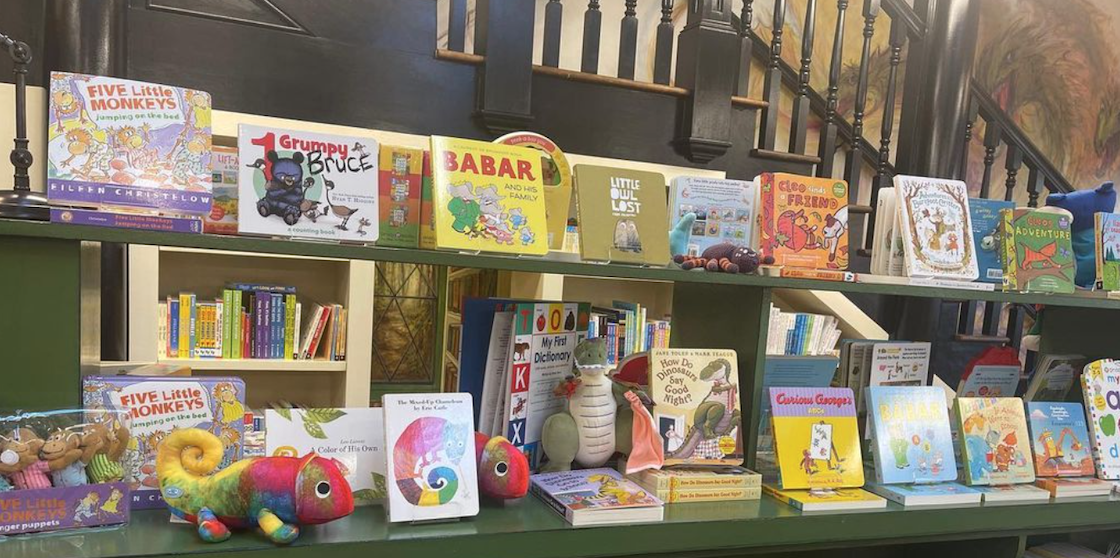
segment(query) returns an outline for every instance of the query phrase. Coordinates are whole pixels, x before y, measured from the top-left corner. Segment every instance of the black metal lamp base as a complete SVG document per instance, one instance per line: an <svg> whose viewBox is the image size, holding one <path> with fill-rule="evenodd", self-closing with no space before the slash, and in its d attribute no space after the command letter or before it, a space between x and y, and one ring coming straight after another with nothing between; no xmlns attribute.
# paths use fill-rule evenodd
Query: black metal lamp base
<svg viewBox="0 0 1120 558"><path fill-rule="evenodd" d="M0 192L0 218L48 221L50 217L48 201L44 195L39 193L25 190L5 190Z"/></svg>

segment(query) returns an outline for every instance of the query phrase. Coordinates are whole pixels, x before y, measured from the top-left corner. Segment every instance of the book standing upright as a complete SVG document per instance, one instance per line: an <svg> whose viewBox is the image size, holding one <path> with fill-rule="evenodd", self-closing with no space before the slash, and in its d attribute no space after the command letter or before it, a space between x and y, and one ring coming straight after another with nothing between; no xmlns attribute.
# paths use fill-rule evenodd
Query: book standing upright
<svg viewBox="0 0 1120 558"><path fill-rule="evenodd" d="M762 173L755 181L760 191L758 244L762 257L773 256L776 265L817 269L848 269L848 186L846 181L781 173Z"/></svg>
<svg viewBox="0 0 1120 558"><path fill-rule="evenodd" d="M737 180L681 176L671 180L669 198L669 227L675 225L678 220L688 213L696 215L687 246L687 254L698 256L708 247L724 242L747 246L753 241L755 224L757 217L755 209L758 188L751 182Z"/></svg>
<svg viewBox="0 0 1120 558"><path fill-rule="evenodd" d="M664 176L659 173L581 164L575 166L575 174L580 256L585 260L631 263L664 266L669 260L666 195Z"/></svg>
<svg viewBox="0 0 1120 558"><path fill-rule="evenodd" d="M1004 287L1008 290L1036 292L1071 293L1075 291L1074 277L1076 269L1072 244L1072 216L1068 211L1049 207L1041 209L1005 209L1001 211L1001 231L1003 254Z"/></svg>
<svg viewBox="0 0 1120 558"><path fill-rule="evenodd" d="M966 483L970 485L993 485L1029 483L1035 480L1030 439L1022 400L1014 397L990 398L972 398L958 397L956 401L955 416L961 440L961 451Z"/></svg>
<svg viewBox="0 0 1120 558"><path fill-rule="evenodd" d="M735 350L701 349L653 349L650 354L649 389L654 402L653 413L654 419L665 445L665 465L741 465L743 461L740 427L741 421L737 358Z"/></svg>
<svg viewBox="0 0 1120 558"><path fill-rule="evenodd" d="M896 175L894 179L903 241L905 274L910 277L930 277L972 281L978 278L977 259L973 242L967 186L960 181L901 175Z"/></svg>
<svg viewBox="0 0 1120 558"><path fill-rule="evenodd" d="M1081 385L1091 428L1091 440L1097 475L1100 479L1120 480L1120 432L1118 432L1118 418L1120 418L1120 361L1103 359L1091 362L1086 366L1081 378Z"/></svg>

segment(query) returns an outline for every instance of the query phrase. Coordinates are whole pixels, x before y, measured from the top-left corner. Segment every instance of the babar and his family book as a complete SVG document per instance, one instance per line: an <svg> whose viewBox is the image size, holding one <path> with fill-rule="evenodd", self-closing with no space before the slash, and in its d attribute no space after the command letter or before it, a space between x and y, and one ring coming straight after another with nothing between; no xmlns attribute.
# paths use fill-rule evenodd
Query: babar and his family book
<svg viewBox="0 0 1120 558"><path fill-rule="evenodd" d="M846 181L781 173L762 173L755 181L760 190L758 245L763 256L773 256L777 265L817 269L846 269L848 264L848 186Z"/></svg>
<svg viewBox="0 0 1120 558"><path fill-rule="evenodd" d="M1092 446L1097 475L1101 479L1120 480L1120 434L1117 423L1120 416L1120 361L1104 359L1091 362L1085 367L1081 377L1081 385L1092 433L1090 440Z"/></svg>
<svg viewBox="0 0 1120 558"><path fill-rule="evenodd" d="M867 393L867 404L872 426L871 430L875 460L876 483L884 484L911 483L932 483L956 480L957 476L949 418L943 389L933 386L896 387L892 386L871 386Z"/></svg>
<svg viewBox="0 0 1120 558"><path fill-rule="evenodd" d="M1037 477L1065 477L1090 476L1094 475L1091 440L1086 421L1084 407L1079 403L1051 402L1027 402L1027 408L1029 425L1034 453L1034 464Z"/></svg>
<svg viewBox="0 0 1120 558"><path fill-rule="evenodd" d="M421 191L424 154L422 150L393 146L381 146L379 160L378 194L379 198L379 213L378 220L380 232L377 241L378 245L408 248L417 248L419 244L420 230L420 221Z"/></svg>
<svg viewBox="0 0 1120 558"><path fill-rule="evenodd" d="M669 259L665 179L661 173L583 164L575 166L575 175L580 257L587 260L633 263L663 266Z"/></svg>
<svg viewBox="0 0 1120 558"><path fill-rule="evenodd" d="M138 210L181 215L203 215L210 212L212 199L211 154L211 97L207 92L137 81L65 72L51 72L50 81L47 156L47 197L52 205Z"/></svg>
<svg viewBox="0 0 1120 558"><path fill-rule="evenodd" d="M900 230L903 240L905 274L910 277L925 277L955 279L969 281L976 280L979 274L975 249L973 242L967 186L961 181L902 175L895 175L894 180L898 204Z"/></svg>
<svg viewBox="0 0 1120 558"><path fill-rule="evenodd" d="M378 198L377 189L378 165L378 142L372 138L338 135L272 128L241 124L238 135L239 173L238 233L365 242L377 241Z"/></svg>
<svg viewBox="0 0 1120 558"><path fill-rule="evenodd" d="M1012 290L1038 292L1071 293L1075 291L1074 277L1076 269L1072 244L1072 215L1067 211L1055 208L1031 209L1001 209L1002 223L1001 227L1003 254L1004 288Z"/></svg>
<svg viewBox="0 0 1120 558"><path fill-rule="evenodd" d="M650 368L649 377L650 397L654 400L653 415L664 444L665 465L742 465L743 453L740 438L741 415L736 351L727 349L653 349L650 353Z"/></svg>
<svg viewBox="0 0 1120 558"><path fill-rule="evenodd" d="M163 502L155 469L156 452L159 444L172 430L182 428L201 428L218 436L226 449L219 467L226 467L242 457L246 408L244 381L235 377L177 377L149 378L137 376L88 376L83 379L83 407L87 410L105 409L127 411L130 421L129 432L131 437L124 455L125 478L131 478L133 506L140 509L163 507Z"/></svg>
<svg viewBox="0 0 1120 558"><path fill-rule="evenodd" d="M965 482L970 485L996 485L1034 482L1035 477L1029 434L1022 399L1015 397L987 398L974 398L958 397L956 401L955 416L961 441L961 451Z"/></svg>
<svg viewBox="0 0 1120 558"><path fill-rule="evenodd" d="M432 192L436 247L442 249L544 255L548 252L546 212L540 153L534 149L472 140L433 136L431 140Z"/></svg>
<svg viewBox="0 0 1120 558"><path fill-rule="evenodd" d="M771 409L775 447L780 473L780 486L782 490L855 487L864 486L864 476L853 392L847 388L770 388Z"/></svg>

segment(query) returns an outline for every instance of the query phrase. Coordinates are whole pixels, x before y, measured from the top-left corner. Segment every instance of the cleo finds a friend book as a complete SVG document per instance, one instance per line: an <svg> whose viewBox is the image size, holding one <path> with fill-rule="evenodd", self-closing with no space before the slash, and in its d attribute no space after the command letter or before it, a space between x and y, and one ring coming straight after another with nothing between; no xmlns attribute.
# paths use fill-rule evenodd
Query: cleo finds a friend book
<svg viewBox="0 0 1120 558"><path fill-rule="evenodd" d="M762 173L755 181L760 191L758 245L763 256L773 256L777 265L819 269L846 269L848 264L848 186L846 181L781 173Z"/></svg>

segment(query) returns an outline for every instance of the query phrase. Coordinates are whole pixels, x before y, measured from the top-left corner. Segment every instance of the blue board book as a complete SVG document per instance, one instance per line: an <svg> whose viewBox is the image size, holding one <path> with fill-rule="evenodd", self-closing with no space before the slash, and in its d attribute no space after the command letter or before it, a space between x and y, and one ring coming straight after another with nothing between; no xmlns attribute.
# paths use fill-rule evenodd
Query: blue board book
<svg viewBox="0 0 1120 558"><path fill-rule="evenodd" d="M1036 477L1065 477L1094 476L1095 472L1091 449L1091 438L1088 430L1084 408L1080 403L1048 402L1032 402L1027 403L1028 422L1035 462Z"/></svg>
<svg viewBox="0 0 1120 558"><path fill-rule="evenodd" d="M759 397L760 413L759 432L760 436L759 449L764 451L769 449L772 440L771 431L769 387L788 387L825 388L829 386L838 366L838 359L831 356L766 356L764 366L764 375L761 393Z"/></svg>
<svg viewBox="0 0 1120 558"><path fill-rule="evenodd" d="M932 386L899 387L895 386L871 386L867 390L869 419L872 423L872 435L876 480L880 484L915 483L930 483L956 480L957 476L949 419L944 392L941 388Z"/></svg>
<svg viewBox="0 0 1120 558"><path fill-rule="evenodd" d="M486 298L467 298L462 303L462 320L459 362L459 382L458 391L472 393L474 418L476 425L479 418L482 401L485 368L491 333L495 313L500 306L515 301L508 299Z"/></svg>
<svg viewBox="0 0 1120 558"><path fill-rule="evenodd" d="M982 499L982 493L974 488L953 482L944 482L929 484L903 484L881 485L871 484L865 487L872 492L892 501L905 505L942 505L974 503L979 504Z"/></svg>
<svg viewBox="0 0 1120 558"><path fill-rule="evenodd" d="M1000 210L1015 208L1014 202L985 199L969 199L969 204L974 242L976 248L979 273L978 281L984 282L1001 283L1003 279L1002 267L1000 257L1001 252L998 231L1000 223Z"/></svg>
<svg viewBox="0 0 1120 558"><path fill-rule="evenodd" d="M699 255L710 246L724 242L747 246L751 243L756 219L755 204L756 186L751 182L736 180L701 177L676 177L670 183L669 208L670 228L685 214L692 213L696 215L687 246L688 255Z"/></svg>

